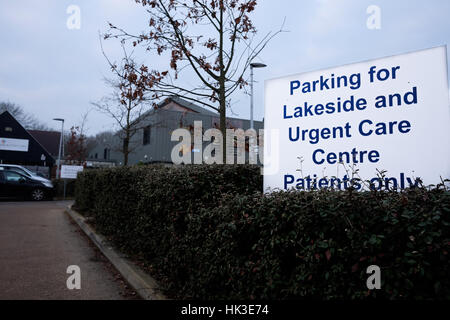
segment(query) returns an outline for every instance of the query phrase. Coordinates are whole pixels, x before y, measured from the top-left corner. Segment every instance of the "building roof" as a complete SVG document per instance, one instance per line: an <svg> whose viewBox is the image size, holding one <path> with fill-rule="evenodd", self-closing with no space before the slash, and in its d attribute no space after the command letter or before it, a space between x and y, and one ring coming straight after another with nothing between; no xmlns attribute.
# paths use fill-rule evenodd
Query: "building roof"
<svg viewBox="0 0 450 320"><path fill-rule="evenodd" d="M59 146L61 133L56 131L52 131L32 130L28 130L29 133L53 156L57 157L59 152Z"/></svg>
<svg viewBox="0 0 450 320"><path fill-rule="evenodd" d="M181 106L188 109L192 110L193 112L212 116L218 116L219 114L215 112L210 111L193 103L174 95L174 96L169 97L159 104L159 108L161 108L165 106L168 102L172 101Z"/></svg>

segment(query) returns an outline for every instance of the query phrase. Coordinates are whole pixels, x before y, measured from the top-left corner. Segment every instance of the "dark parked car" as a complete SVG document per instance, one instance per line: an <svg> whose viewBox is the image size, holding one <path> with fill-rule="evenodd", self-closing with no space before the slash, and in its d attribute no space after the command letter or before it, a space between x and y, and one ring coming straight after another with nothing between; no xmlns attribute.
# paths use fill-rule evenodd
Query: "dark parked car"
<svg viewBox="0 0 450 320"><path fill-rule="evenodd" d="M53 197L54 189L52 185L48 183L37 180L35 180L15 171L8 170L4 170L0 169L0 198L22 198L31 199L36 201L40 201L46 199L50 199Z"/></svg>

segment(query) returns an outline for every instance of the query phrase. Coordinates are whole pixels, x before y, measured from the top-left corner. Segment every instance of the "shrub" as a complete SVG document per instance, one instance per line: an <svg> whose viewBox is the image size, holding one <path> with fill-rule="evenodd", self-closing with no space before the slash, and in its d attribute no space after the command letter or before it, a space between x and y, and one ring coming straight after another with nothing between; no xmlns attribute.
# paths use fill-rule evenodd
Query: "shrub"
<svg viewBox="0 0 450 320"><path fill-rule="evenodd" d="M208 208L217 205L223 192L240 193L253 192L257 190L262 190L262 177L259 173L260 167L247 165L237 166L207 166L197 165L180 167L159 165L153 165L85 171L78 175L76 187L76 208L87 215L92 215L96 225L101 232L108 236L126 237L116 242L122 247L136 248L134 242L142 242L146 253L150 248L147 242L154 242L156 247L158 234L150 231L161 227L158 223L166 222L167 216L175 214L182 218L182 213L190 210L195 212L202 207ZM153 234L151 239L146 238L142 240L134 235L137 231L145 235ZM128 228L129 236L122 228ZM144 221L147 228L142 228Z"/></svg>
<svg viewBox="0 0 450 320"><path fill-rule="evenodd" d="M327 191L307 192L279 192L265 197L241 195L228 198L222 205L201 214L192 225L196 229L201 219L203 231L208 224L204 221L221 221L205 232L209 236L199 252L206 262L215 256L214 270L207 264L197 266L197 275L205 283L189 292L190 286L180 288L193 295L219 278L226 286L215 292L217 298L233 297L238 298L287 299L300 297L330 299L361 299L367 296L394 299L423 299L450 298L449 264L448 253L450 246L450 194L440 190L428 191L423 188L400 193L372 192L359 193ZM381 267L382 281L381 290L368 291L366 284L366 268L371 265L377 265ZM189 236L194 238L198 229Z"/></svg>
<svg viewBox="0 0 450 320"><path fill-rule="evenodd" d="M122 249L145 260L157 271L163 286L179 298L218 299L291 299L295 298L350 299L382 298L387 299L450 299L450 289L448 252L450 248L450 193L444 190L419 188L398 192L362 192L344 191L278 192L267 195L261 194L262 180L257 167L247 166L200 166L170 167L153 166L90 171L80 173L76 188L76 207L91 214L98 230L109 237ZM370 265L380 265L382 283L381 290L368 290L366 286L366 268Z"/></svg>

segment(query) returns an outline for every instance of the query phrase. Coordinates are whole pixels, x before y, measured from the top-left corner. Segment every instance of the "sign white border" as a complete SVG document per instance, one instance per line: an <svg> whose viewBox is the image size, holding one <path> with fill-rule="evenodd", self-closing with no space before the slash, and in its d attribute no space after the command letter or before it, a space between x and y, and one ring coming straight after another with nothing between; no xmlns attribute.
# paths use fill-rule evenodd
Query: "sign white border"
<svg viewBox="0 0 450 320"><path fill-rule="evenodd" d="M398 186L408 184L407 178L421 177L425 185L440 183L441 178L450 178L450 112L446 45L433 48L331 68L272 79L265 82L265 141L269 142L275 135L279 135L278 143L274 141L265 144L265 155L278 147L279 155L272 154L270 158L272 163L277 158L278 170L271 170L273 174L268 174L265 166L264 185L265 190L298 188L297 181L309 177L319 180L326 176L330 181L332 176L344 179L345 169L340 165L318 165L312 161L312 150L322 149L327 152L351 151L355 146L361 150L379 150L381 159L375 164L358 164L359 175L364 180L376 177L376 169L387 170L388 177L395 177ZM293 117L295 107L302 106L306 103L310 105L324 104L329 101L336 101L340 97L343 101L353 95L356 98L363 97L368 101L366 110L310 116ZM353 90L349 85L331 90L303 91L302 85L293 94L291 85L293 81L312 83L322 76L327 77L345 75L349 76L357 73L361 74L360 87ZM382 136L375 135L364 137L358 136L358 125L366 118L374 123L407 120L412 125L409 134L393 134ZM376 109L374 105L376 96L398 93L404 95L411 90L416 87L418 100L416 104ZM312 145L309 134L310 129L331 128L345 125L347 122L353 131L344 138L323 139ZM378 70L400 66L396 79L370 82L368 72L373 65ZM297 127L308 130L305 140L289 141L289 128L294 132ZM286 175L294 176L294 182L287 185L285 179ZM283 107L288 109L285 113Z"/></svg>

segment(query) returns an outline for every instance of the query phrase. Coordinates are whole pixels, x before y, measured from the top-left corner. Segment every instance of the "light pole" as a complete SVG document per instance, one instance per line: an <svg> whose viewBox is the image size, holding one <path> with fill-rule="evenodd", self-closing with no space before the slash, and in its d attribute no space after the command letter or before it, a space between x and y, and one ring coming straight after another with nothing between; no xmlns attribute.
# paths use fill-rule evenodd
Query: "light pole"
<svg viewBox="0 0 450 320"><path fill-rule="evenodd" d="M63 137L64 123L64 119L60 118L55 118L52 120L59 121L62 123L61 131L60 140L59 152L57 169L56 178L59 179L60 179L61 160L61 157L63 145Z"/></svg>
<svg viewBox="0 0 450 320"><path fill-rule="evenodd" d="M254 129L253 112L254 107L253 106L253 100L254 102L253 93L253 68L262 68L266 67L266 65L262 63L252 63L250 64L251 76L251 95L250 114L250 129Z"/></svg>

